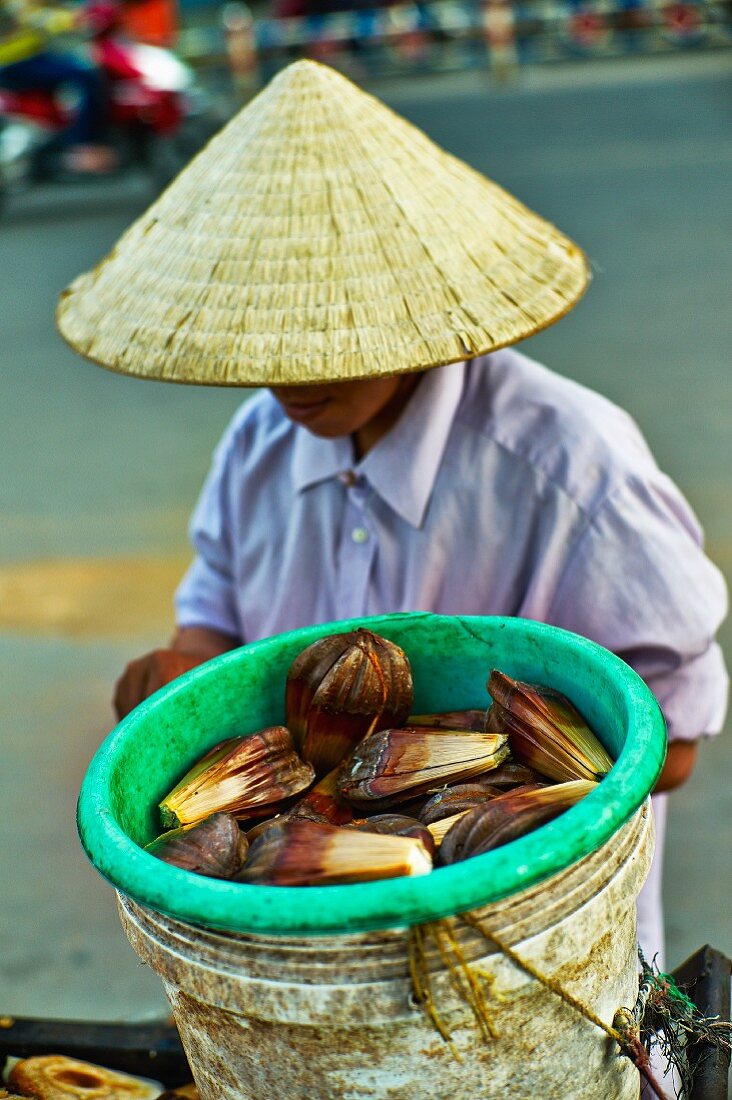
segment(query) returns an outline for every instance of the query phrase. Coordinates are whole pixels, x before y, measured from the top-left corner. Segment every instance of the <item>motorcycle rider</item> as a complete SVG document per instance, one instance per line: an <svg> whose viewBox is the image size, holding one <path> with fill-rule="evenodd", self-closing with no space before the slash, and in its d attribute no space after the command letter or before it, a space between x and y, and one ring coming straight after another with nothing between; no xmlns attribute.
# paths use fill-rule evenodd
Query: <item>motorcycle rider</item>
<svg viewBox="0 0 732 1100"><path fill-rule="evenodd" d="M78 104L72 120L62 136L66 150L65 164L72 171L84 174L103 174L115 168L117 159L113 149L104 142L103 125L105 102L104 87L100 75L93 67L74 56L51 45L55 37L77 30L84 22L84 6L70 7L44 0L0 0L0 87L13 91L44 90L52 93L62 86L71 86L78 94Z"/></svg>

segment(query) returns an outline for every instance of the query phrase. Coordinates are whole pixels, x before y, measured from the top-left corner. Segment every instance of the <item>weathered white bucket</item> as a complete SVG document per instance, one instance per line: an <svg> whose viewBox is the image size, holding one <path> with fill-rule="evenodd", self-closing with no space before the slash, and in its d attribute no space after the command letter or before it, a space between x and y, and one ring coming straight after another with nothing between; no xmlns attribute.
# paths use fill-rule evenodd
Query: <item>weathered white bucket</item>
<svg viewBox="0 0 732 1100"><path fill-rule="evenodd" d="M497 1037L485 1042L431 940L429 957L435 1003L453 1035L460 1063L413 1000L405 929L313 937L215 932L164 916L119 894L122 923L137 954L161 976L202 1100L508 1100L638 1100L639 1074L610 1038L457 919L451 922L463 951L483 983ZM474 912L480 921L546 977L568 991L609 1025L618 1006L633 1006L638 989L634 906L650 864L654 840L649 800L624 827L593 853L538 885Z"/></svg>

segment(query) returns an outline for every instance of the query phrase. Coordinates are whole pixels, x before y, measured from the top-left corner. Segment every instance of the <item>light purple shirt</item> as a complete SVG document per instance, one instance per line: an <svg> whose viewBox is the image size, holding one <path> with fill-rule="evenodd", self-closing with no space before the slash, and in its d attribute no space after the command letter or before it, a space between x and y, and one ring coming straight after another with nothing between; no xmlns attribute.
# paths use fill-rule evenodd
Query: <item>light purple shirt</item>
<svg viewBox="0 0 732 1100"><path fill-rule="evenodd" d="M505 614L540 620L583 634L622 656L647 681L663 708L671 738L689 739L719 731L726 711L727 675L715 634L726 613L726 589L720 573L702 552L702 532L687 501L657 466L632 418L603 397L550 371L513 349L426 372L396 426L356 464L350 438L319 439L287 419L269 392L259 393L239 409L220 443L190 526L196 557L176 594L177 621L181 626L204 625L249 641L311 623L411 609L453 614Z"/></svg>

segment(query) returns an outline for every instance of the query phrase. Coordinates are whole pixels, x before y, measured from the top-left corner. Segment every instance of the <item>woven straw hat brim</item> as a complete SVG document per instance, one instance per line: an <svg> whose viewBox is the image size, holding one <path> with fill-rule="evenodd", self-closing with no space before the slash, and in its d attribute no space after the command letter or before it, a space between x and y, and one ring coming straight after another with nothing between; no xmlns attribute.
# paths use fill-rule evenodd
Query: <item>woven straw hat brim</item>
<svg viewBox="0 0 732 1100"><path fill-rule="evenodd" d="M590 278L585 256L573 242L502 189L434 144L425 134L331 69L303 60L284 70L208 144L146 213L133 224L106 259L73 282L61 297L56 317L62 335L78 353L110 369L135 376L186 383L251 386L361 379L416 371L485 353L528 337L565 315L581 296Z"/></svg>

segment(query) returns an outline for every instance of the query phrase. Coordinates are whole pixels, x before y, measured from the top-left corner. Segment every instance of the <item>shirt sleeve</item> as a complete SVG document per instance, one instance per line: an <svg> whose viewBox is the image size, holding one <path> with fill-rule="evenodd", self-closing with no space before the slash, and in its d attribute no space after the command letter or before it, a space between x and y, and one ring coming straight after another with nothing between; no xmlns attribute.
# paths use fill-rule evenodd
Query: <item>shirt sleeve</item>
<svg viewBox="0 0 732 1100"><path fill-rule="evenodd" d="M224 436L216 450L211 467L192 516L189 528L189 536L195 551L195 557L177 590L174 599L177 625L181 627L200 626L220 631L243 640L236 593L230 487L236 443L236 438L231 427Z"/></svg>
<svg viewBox="0 0 732 1100"><path fill-rule="evenodd" d="M702 532L688 503L671 481L658 471L651 479L625 482L588 522L573 551L555 593L549 621L597 641L624 659L644 679L658 700L667 723L669 740L690 740L719 732L724 722L728 693L728 677L722 653L714 637L727 612L727 591L722 575L703 552Z"/></svg>

